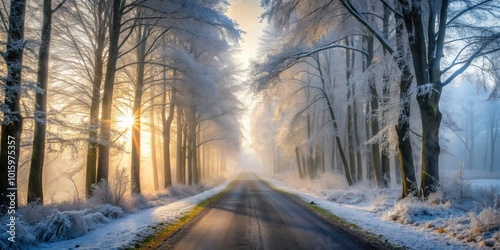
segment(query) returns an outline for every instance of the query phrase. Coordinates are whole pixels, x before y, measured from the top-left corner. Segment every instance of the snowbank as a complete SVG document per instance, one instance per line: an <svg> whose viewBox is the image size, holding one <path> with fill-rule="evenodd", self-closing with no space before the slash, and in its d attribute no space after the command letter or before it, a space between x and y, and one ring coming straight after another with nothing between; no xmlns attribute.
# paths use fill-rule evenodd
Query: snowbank
<svg viewBox="0 0 500 250"><path fill-rule="evenodd" d="M403 246L413 249L462 249L493 248L500 249L500 190L490 186L486 188L476 188L476 185L453 177L445 178L449 182L443 185L443 193L431 195L428 200L424 201L414 198L399 199L400 190L388 189L381 190L362 184L351 187L346 186L343 179L328 173L315 181L301 180L293 175L280 175L264 179L279 189L298 195L307 202L313 201L323 208L328 210L342 218L358 225L365 230L386 239L395 246Z"/></svg>
<svg viewBox="0 0 500 250"><path fill-rule="evenodd" d="M64 241L51 243L47 243L36 246L36 249L68 249L72 248L85 249L119 249L133 247L135 244L148 235L154 233L156 227L160 225L168 224L176 220L195 206L202 201L211 197L224 190L231 181L228 181L214 188L193 196L173 203L136 212L120 219L114 220L103 226L80 237Z"/></svg>
<svg viewBox="0 0 500 250"><path fill-rule="evenodd" d="M17 223L16 228L17 237L15 247L19 249L120 249L132 247L143 238L153 233L157 227L176 221L180 217L202 201L215 195L226 188L230 181L226 181L216 187L205 191L207 184L198 186L177 186L151 196L129 201L125 212L119 207L106 204L85 204L86 208L81 208L82 204L61 205L57 207L47 206L37 206L21 208L19 212L21 216ZM0 249L13 249L6 246L6 242L0 242ZM196 195L180 200L178 198L196 194Z"/></svg>

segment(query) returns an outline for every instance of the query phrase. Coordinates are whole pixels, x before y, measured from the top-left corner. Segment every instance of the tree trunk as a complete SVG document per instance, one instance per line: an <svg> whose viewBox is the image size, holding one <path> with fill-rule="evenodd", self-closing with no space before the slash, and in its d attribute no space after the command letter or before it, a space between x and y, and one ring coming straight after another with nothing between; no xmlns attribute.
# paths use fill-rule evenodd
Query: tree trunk
<svg viewBox="0 0 500 250"><path fill-rule="evenodd" d="M308 172L309 179L312 180L316 178L316 174L315 163L313 147L310 145L308 145L309 152L308 153L308 162L307 166ZM309 140L311 136L312 128L311 120L309 112L307 112L307 135Z"/></svg>
<svg viewBox="0 0 500 250"><path fill-rule="evenodd" d="M367 152L365 156L366 158L366 165L367 177L371 186L373 184L377 185L374 181L375 177L375 169L373 161L373 154L371 153L372 149L369 145L366 145L366 152ZM365 106L365 116L367 120L365 122L365 134L366 138L370 138L371 132L370 121L371 117L370 112L370 102L367 102Z"/></svg>
<svg viewBox="0 0 500 250"><path fill-rule="evenodd" d="M29 176L27 202L39 202L43 205L43 168L45 156L46 121L47 105L49 60L51 36L52 10L52 0L44 0L43 5L43 16L41 38L38 59L37 80L38 86L42 92L38 91L36 93L36 97L34 127L34 136L30 169Z"/></svg>
<svg viewBox="0 0 500 250"><path fill-rule="evenodd" d="M379 107L379 99L376 87L376 85L373 73L369 73L369 86L371 99L370 100L370 106L371 110L370 114L370 118L371 136L375 136L380 130L379 125L379 119L378 115ZM371 144L373 161L375 172L376 183L379 188L386 188L387 186L384 180L384 174L381 163L380 148L378 143L375 142ZM367 47L367 68L369 68L373 62L374 48L374 40L372 35L365 36Z"/></svg>
<svg viewBox="0 0 500 250"><path fill-rule="evenodd" d="M439 105L440 95L442 88L440 83L436 84L433 84L433 90L430 94L416 96L418 101L421 114L422 130L422 142L423 146L422 151L422 162L421 185L421 193L424 197L428 197L428 195L437 191L439 186L439 158L440 152L439 135L439 131L442 115L439 109Z"/></svg>
<svg viewBox="0 0 500 250"><path fill-rule="evenodd" d="M422 4L420 0L410 2L400 1L402 5L404 23L407 31L410 35L408 37L409 46L411 50L414 72L417 84L417 99L421 115L422 129L422 151L421 184L420 190L423 197L428 197L429 194L435 192L439 186L439 157L440 153L439 136L439 131L442 115L439 109L439 102L442 89L440 62L443 56L444 41L446 30L448 0L443 0L440 7L439 18L439 33L436 33L436 12L433 5L430 6L428 21L427 37L424 30L424 22L422 14ZM430 87L431 91L422 93L422 87Z"/></svg>
<svg viewBox="0 0 500 250"><path fill-rule="evenodd" d="M184 118L185 123L182 127L182 131L183 135L181 159L182 169L182 176L183 184L186 184L187 179L186 178L188 173L186 167L190 166L185 164L187 164L187 160L188 142L189 137L188 134L188 119ZM184 112L184 113L187 118L187 112Z"/></svg>
<svg viewBox="0 0 500 250"><path fill-rule="evenodd" d="M386 117L387 105L389 104L390 94L390 89L389 80L388 69L384 68L383 77L383 94L381 99L382 107L382 114L381 122L384 129L386 126L386 122L387 118ZM391 183L390 164L390 159L388 153L381 153L381 163L383 182L384 187L390 187ZM389 26L390 12L388 8L384 5L383 12L383 33L385 38L388 39L389 37ZM384 49L384 55L387 56L388 52Z"/></svg>
<svg viewBox="0 0 500 250"><path fill-rule="evenodd" d="M193 122L188 121L188 132L186 136L187 138L187 149L186 147L187 153L187 176L188 184L190 187L193 183L193 139L191 135L192 131L192 127L191 123Z"/></svg>
<svg viewBox="0 0 500 250"><path fill-rule="evenodd" d="M350 83L351 73L353 69L354 59L354 55L352 55L353 58L351 63L351 54L349 49L346 49L346 67L347 101L347 142L348 146L349 168L350 174L354 181L356 181L355 174L356 173L355 164L354 140L353 135L353 107L354 98L351 92L353 83ZM346 46L350 46L349 42L349 38L346 38Z"/></svg>
<svg viewBox="0 0 500 250"><path fill-rule="evenodd" d="M97 182L102 180L107 181L109 172L109 162L110 158L109 156L111 143L111 121L112 107L114 83L116 70L116 66L119 50L119 40L121 28L121 21L123 9L122 3L125 4L126 0L113 0L112 14L112 18L110 27L108 57L104 86L101 115L100 138L98 163L97 176Z"/></svg>
<svg viewBox="0 0 500 250"><path fill-rule="evenodd" d="M489 170L491 174L493 171L495 156L496 136L495 135L495 137L491 137L491 141L490 145L491 145L490 152L491 158L490 156Z"/></svg>
<svg viewBox="0 0 500 250"><path fill-rule="evenodd" d="M22 130L23 119L20 112L20 99L21 89L24 41L24 25L26 2L25 0L12 0L10 5L9 28L7 36L7 43L4 58L8 72L5 81L4 89L5 93L4 112L3 122L1 126L0 167L0 216L17 208L17 180L20 142ZM13 195L9 197L6 195Z"/></svg>
<svg viewBox="0 0 500 250"><path fill-rule="evenodd" d="M382 120L381 118L382 124L383 129L387 126L385 121L387 120L386 115L387 105L389 105L389 100L390 96L389 89L389 82L388 75L384 72L383 80L384 82L382 101ZM390 187L391 183L390 164L390 158L388 153L386 152L387 153L382 153L381 158L381 163L383 182L383 186L386 187Z"/></svg>
<svg viewBox="0 0 500 250"><path fill-rule="evenodd" d="M152 172L153 183L154 187L154 191L157 191L159 188L158 172L158 168L156 150L156 132L154 108L155 105L154 100L155 93L154 88L153 86L150 86L150 109L151 107L150 114L150 140Z"/></svg>
<svg viewBox="0 0 500 250"><path fill-rule="evenodd" d="M403 40L403 25L400 18L396 17L396 21L399 23L396 27L396 35L397 51L396 60L401 73L399 85L400 90L399 97L400 110L398 118L398 122L395 129L398 136L398 150L400 171L401 175L402 191L402 199L410 195L415 196L418 194L418 189L416 180L412 146L410 139L410 124L411 102L410 90L413 79L413 76L405 57L406 51Z"/></svg>
<svg viewBox="0 0 500 250"><path fill-rule="evenodd" d="M410 125L409 121L411 106L409 93L411 81L411 79L405 79L402 75L400 85L400 100L401 110L398 119L398 123L395 128L398 135L398 142L399 164L401 168L402 194L403 198L410 195L418 195L418 189L415 174L415 170L413 158L413 152L410 137Z"/></svg>
<svg viewBox="0 0 500 250"><path fill-rule="evenodd" d="M354 140L356 147L356 178L358 182L361 182L363 179L362 160L361 151L361 146L359 133L358 129L357 108L356 102L357 101L353 100L353 122L354 122L353 126L354 136ZM353 84L352 88L352 92L354 97L355 91L355 86Z"/></svg>
<svg viewBox="0 0 500 250"><path fill-rule="evenodd" d="M177 154L176 162L177 160L176 166L177 170L176 172L177 182L181 184L184 184L183 173L183 166L182 162L184 158L183 159L182 152L183 152L182 147L183 141L182 130L183 132L182 123L182 109L178 105L177 110L177 117L176 121L177 125L177 139L176 137L177 143L177 151L176 156Z"/></svg>
<svg viewBox="0 0 500 250"><path fill-rule="evenodd" d="M498 125L497 124L499 123L498 119L500 119L498 116L500 113L498 110L493 110L494 114L490 116L490 126L489 130L490 138L490 156L489 171L493 173L493 169L495 160L495 153L496 141L498 137L499 129ZM500 108L500 105L496 105L496 107Z"/></svg>
<svg viewBox="0 0 500 250"><path fill-rule="evenodd" d="M96 183L97 163L98 134L99 122L99 110L101 93L100 95L103 76L104 56L104 52L106 37L106 29L107 18L102 18L99 14L99 19L97 23L100 25L97 29L95 40L96 45L94 63L94 72L92 86L92 92L90 112L90 120L88 136L88 140L86 174L86 182L85 187L87 197L90 197L92 193L92 185ZM99 1L97 11L102 14L105 11L104 0Z"/></svg>
<svg viewBox="0 0 500 250"><path fill-rule="evenodd" d="M192 159L193 179L193 183L196 185L200 184L199 183L199 176L197 148L197 139L196 135L197 125L193 120L192 131Z"/></svg>
<svg viewBox="0 0 500 250"><path fill-rule="evenodd" d="M164 189L172 185L170 153L170 135L171 125L173 121L174 117L175 105L175 92L173 88L171 91L169 110L168 117L166 117L166 104L167 106L166 99L167 94L166 73L166 68L164 68L163 76L164 78L163 88L164 94L163 92L162 111L162 123L163 131L162 129L163 141L163 146L164 180ZM179 177L179 172L177 172L177 177ZM175 70L174 72L174 79L175 77Z"/></svg>
<svg viewBox="0 0 500 250"><path fill-rule="evenodd" d="M201 143L202 143L201 123L198 123L196 135L196 146L195 151L196 149L196 155L198 174L198 180L200 183L203 179L203 169L204 171L201 161L202 163L202 158L203 156L202 151L202 147Z"/></svg>
<svg viewBox="0 0 500 250"><path fill-rule="evenodd" d="M141 160L141 126L142 100L144 84L145 71L145 67L147 39L149 31L149 27L146 27L139 23L137 29L137 39L136 58L137 62L136 69L136 82L134 100L132 111L133 115L132 134L131 166L131 188L132 194L140 194L141 192L140 178ZM141 18L139 14L137 18Z"/></svg>
<svg viewBox="0 0 500 250"><path fill-rule="evenodd" d="M338 168L336 163L336 159L335 154L336 156L336 151L334 145L333 139L332 137L331 148L331 169L335 171L335 170L339 170L339 172L341 172L341 168Z"/></svg>
<svg viewBox="0 0 500 250"><path fill-rule="evenodd" d="M299 151L298 147L295 147L296 160L298 172L300 179L304 179L304 174L303 174L301 165Z"/></svg>

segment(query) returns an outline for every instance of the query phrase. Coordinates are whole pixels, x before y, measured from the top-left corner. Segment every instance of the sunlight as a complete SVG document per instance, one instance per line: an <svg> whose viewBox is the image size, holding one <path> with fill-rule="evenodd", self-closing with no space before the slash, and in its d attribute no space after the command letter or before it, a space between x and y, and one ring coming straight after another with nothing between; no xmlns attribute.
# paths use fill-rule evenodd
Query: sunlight
<svg viewBox="0 0 500 250"><path fill-rule="evenodd" d="M135 123L133 115L126 113L128 114L124 114L121 116L117 117L117 123L116 123L118 127L123 129L127 129L131 128L134 123Z"/></svg>

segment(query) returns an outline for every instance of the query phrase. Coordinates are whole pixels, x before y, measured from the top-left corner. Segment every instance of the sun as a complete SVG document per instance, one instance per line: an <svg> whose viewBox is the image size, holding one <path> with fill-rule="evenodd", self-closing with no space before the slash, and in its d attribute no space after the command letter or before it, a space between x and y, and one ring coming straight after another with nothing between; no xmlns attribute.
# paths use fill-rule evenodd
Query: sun
<svg viewBox="0 0 500 250"><path fill-rule="evenodd" d="M125 114L125 115L118 117L117 118L117 126L122 128L125 129L131 128L135 122L134 117L130 114Z"/></svg>

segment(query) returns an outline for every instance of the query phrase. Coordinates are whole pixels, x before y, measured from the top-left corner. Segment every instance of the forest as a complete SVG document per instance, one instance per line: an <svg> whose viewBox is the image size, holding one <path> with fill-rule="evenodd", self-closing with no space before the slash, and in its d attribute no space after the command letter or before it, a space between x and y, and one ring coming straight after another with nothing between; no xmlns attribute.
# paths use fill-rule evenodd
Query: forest
<svg viewBox="0 0 500 250"><path fill-rule="evenodd" d="M257 138L272 137L269 144L261 145L260 152L274 152L266 155L275 172L280 172L284 166L294 165L299 177L314 179L329 168L342 173L350 186L367 180L380 188L391 187L391 181L402 187L402 196L427 196L439 190L441 170L459 170L461 160L465 169L498 171L499 162L498 158L499 94L498 56L500 50L499 27L495 22L500 14L498 1L345 1L297 1L265 1L263 17L271 23L263 36L262 60L255 62L252 68L252 89L263 94L265 103L253 111L255 119L253 133ZM440 160L449 166L441 168ZM262 126L268 131L256 129Z"/></svg>
<svg viewBox="0 0 500 250"><path fill-rule="evenodd" d="M238 70L231 53L238 41L241 32L235 23L224 14L228 4L223 1L106 1L2 1L2 54L5 62L2 66L3 91L2 116L2 194L5 194L11 166L15 171L20 205L32 202L51 203L68 197L52 197L58 187L50 184L65 179L69 188L69 198L77 200L92 196L93 185L127 175L132 194L140 194L145 187L151 192L171 186L173 179L182 184L198 184L202 178L222 174L228 153L238 151L240 136L238 115L241 111L239 100L235 96L239 88L235 78ZM2 195L2 211L10 202Z"/></svg>
<svg viewBox="0 0 500 250"><path fill-rule="evenodd" d="M412 197L424 202L447 190L455 172L469 174L471 178L500 178L500 0L371 0L367 1L347 0L260 0L262 14L249 22L265 23L258 50L246 68L241 61L245 32L227 11L242 1L209 0L1 0L0 13L1 78L0 215L7 222L12 214L22 214L18 227L31 233L20 238L21 243L29 245L78 237L111 219L158 204L197 193L235 177L242 167L256 172L261 168L270 175L312 183L321 183L332 174L345 190L355 190L361 186L381 191L396 190L398 200ZM37 212L54 220L84 219L88 225L75 231L71 224L64 230L42 231L51 223L33 215ZM498 217L498 190L492 189L487 204L494 207Z"/></svg>

